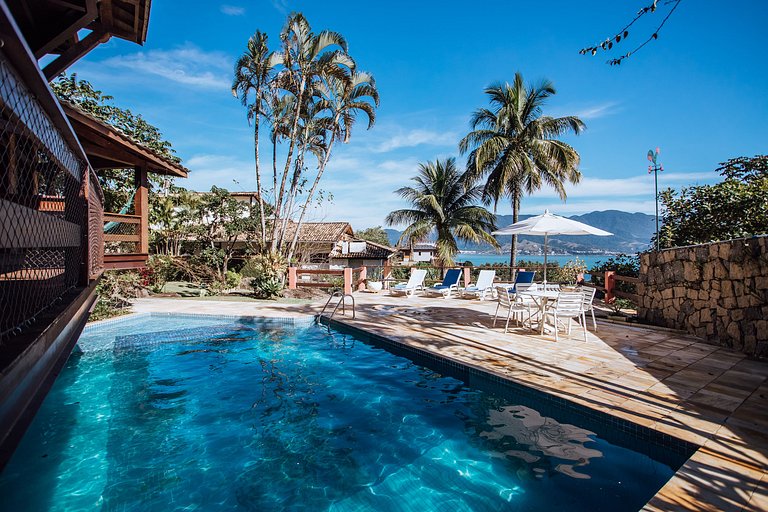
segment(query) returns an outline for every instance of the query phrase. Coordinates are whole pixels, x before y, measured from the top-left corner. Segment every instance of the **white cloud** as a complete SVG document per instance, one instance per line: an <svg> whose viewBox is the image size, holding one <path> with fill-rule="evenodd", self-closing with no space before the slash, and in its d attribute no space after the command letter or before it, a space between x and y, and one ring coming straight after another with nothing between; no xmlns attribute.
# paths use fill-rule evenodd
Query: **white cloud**
<svg viewBox="0 0 768 512"><path fill-rule="evenodd" d="M606 103L598 105L584 107L574 113L565 115L574 115L583 120L589 120L604 117L615 114L619 111L619 104L615 102L606 102Z"/></svg>
<svg viewBox="0 0 768 512"><path fill-rule="evenodd" d="M174 82L198 88L213 89L227 89L231 86L228 77L231 66L231 59L226 54L219 52L207 52L191 44L189 44L170 50L153 50L112 57L100 63L111 68L124 69L143 74L158 76Z"/></svg>
<svg viewBox="0 0 768 512"><path fill-rule="evenodd" d="M414 147L422 145L443 146L456 146L460 137L457 133L449 132L441 132L419 129L415 129L406 132L393 135L383 142L373 147L373 151L382 153L401 148Z"/></svg>
<svg viewBox="0 0 768 512"><path fill-rule="evenodd" d="M246 11L245 8L226 4L220 5L220 11L225 14L231 16L240 16L244 15Z"/></svg>
<svg viewBox="0 0 768 512"><path fill-rule="evenodd" d="M288 0L271 0L271 3L274 8L281 13L285 15L289 12Z"/></svg>

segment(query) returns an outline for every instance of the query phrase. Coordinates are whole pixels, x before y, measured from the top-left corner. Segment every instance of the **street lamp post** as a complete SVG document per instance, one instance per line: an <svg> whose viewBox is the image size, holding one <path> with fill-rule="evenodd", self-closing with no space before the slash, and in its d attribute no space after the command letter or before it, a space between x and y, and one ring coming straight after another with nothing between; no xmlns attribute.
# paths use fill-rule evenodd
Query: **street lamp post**
<svg viewBox="0 0 768 512"><path fill-rule="evenodd" d="M657 253L660 249L659 230L659 207L658 184L658 172L664 170L662 165L658 162L658 156L660 152L660 148L658 146L655 151L651 149L647 154L647 159L652 163L648 167L648 173L654 173L655 186L656 228L656 247Z"/></svg>

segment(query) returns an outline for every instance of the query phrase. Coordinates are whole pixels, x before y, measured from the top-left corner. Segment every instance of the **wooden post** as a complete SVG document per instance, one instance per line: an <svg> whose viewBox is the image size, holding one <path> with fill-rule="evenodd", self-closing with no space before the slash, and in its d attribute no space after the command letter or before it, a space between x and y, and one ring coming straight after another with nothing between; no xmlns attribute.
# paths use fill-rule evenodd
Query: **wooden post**
<svg viewBox="0 0 768 512"><path fill-rule="evenodd" d="M288 270L288 289L292 290L297 289L297 268L295 267L289 267Z"/></svg>
<svg viewBox="0 0 768 512"><path fill-rule="evenodd" d="M382 271L383 289L388 289L389 283L390 278L391 280L392 270L392 266L388 259L384 264Z"/></svg>
<svg viewBox="0 0 768 512"><path fill-rule="evenodd" d="M605 285L604 283L605 291L605 296L604 300L606 304L614 303L615 297L613 293L615 286L615 271L605 271Z"/></svg>
<svg viewBox="0 0 768 512"><path fill-rule="evenodd" d="M135 179L136 193L134 199L134 207L135 215L140 216L139 232L140 238L138 245L138 253L144 254L148 254L149 222L148 217L149 213L148 198L148 176L146 167L137 167L135 170Z"/></svg>
<svg viewBox="0 0 768 512"><path fill-rule="evenodd" d="M366 289L366 284L365 282L367 278L367 267L363 266L361 268L357 289L358 291L362 291Z"/></svg>
<svg viewBox="0 0 768 512"><path fill-rule="evenodd" d="M464 286L465 288L469 286L471 281L471 268L469 267L463 267L463 280Z"/></svg>
<svg viewBox="0 0 768 512"><path fill-rule="evenodd" d="M353 269L351 267L347 267L343 269L343 279L344 277L343 292L345 294L351 294L353 285L352 280L352 273Z"/></svg>

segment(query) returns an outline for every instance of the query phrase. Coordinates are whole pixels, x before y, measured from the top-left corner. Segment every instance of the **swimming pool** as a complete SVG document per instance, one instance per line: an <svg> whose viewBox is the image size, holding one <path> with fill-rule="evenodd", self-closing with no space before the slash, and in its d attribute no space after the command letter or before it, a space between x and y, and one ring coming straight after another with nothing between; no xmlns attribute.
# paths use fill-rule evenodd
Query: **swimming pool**
<svg viewBox="0 0 768 512"><path fill-rule="evenodd" d="M579 414L490 379L484 383L473 377L471 386L451 374L466 371L455 364L433 365L440 372L384 349L379 344L316 326L277 321L191 316L146 315L87 329L0 479L0 494L4 510L238 510L415 510L487 511L504 510L637 510L656 493L687 457L684 450L658 446L642 432L620 432L586 415L579 424L570 422Z"/></svg>

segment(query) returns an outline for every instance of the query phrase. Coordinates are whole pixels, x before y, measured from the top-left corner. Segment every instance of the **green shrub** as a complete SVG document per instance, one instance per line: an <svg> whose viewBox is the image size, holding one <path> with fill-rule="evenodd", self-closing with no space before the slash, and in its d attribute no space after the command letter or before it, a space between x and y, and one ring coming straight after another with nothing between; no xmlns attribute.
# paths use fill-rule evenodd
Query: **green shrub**
<svg viewBox="0 0 768 512"><path fill-rule="evenodd" d="M615 298L613 302L609 304L609 305L614 313L617 314L621 313L621 309L631 309L635 308L635 304L631 301L627 299L621 298Z"/></svg>
<svg viewBox="0 0 768 512"><path fill-rule="evenodd" d="M589 269L589 273L609 271L615 271L618 275L630 277L639 277L640 268L639 255L619 254L613 257L609 258L604 262L599 261ZM636 285L618 280L615 285L615 290L627 293L636 293ZM591 281L594 285L601 286L605 286L605 280L603 276L592 275Z"/></svg>
<svg viewBox="0 0 768 512"><path fill-rule="evenodd" d="M225 277L226 285L227 288L236 288L240 286L241 278L241 274L231 270L228 270Z"/></svg>
<svg viewBox="0 0 768 512"><path fill-rule="evenodd" d="M258 255L249 260L243 268L243 275L246 276L246 269L248 273L247 277L251 277L251 285L257 298L262 298L269 299L280 295L282 291L286 266L284 258L281 255L273 253L266 253L268 254Z"/></svg>
<svg viewBox="0 0 768 512"><path fill-rule="evenodd" d="M582 274L586 272L587 268L583 259L575 258L565 263L562 267L558 265L551 268L548 265L547 273L548 281L569 284L576 284L579 274Z"/></svg>
<svg viewBox="0 0 768 512"><path fill-rule="evenodd" d="M142 278L138 272L132 271L105 271L100 280L96 290L98 295L94 308L89 317L89 321L101 320L129 313L131 305L130 299L138 297L143 288L141 284Z"/></svg>

